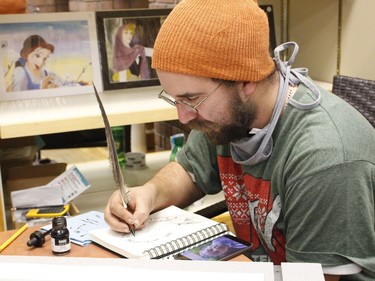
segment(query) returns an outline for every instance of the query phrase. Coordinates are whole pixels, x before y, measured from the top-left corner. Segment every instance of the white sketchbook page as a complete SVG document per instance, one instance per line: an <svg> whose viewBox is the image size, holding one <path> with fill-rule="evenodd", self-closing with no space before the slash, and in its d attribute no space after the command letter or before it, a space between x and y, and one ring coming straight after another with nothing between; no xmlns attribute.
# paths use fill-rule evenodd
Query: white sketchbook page
<svg viewBox="0 0 375 281"><path fill-rule="evenodd" d="M212 220L188 211L179 208L174 206L169 207L151 215L147 226L141 230L137 230L134 237L130 234L119 233L111 230L109 227L90 231L90 239L95 242L117 253L129 258L149 258L143 254L145 251L160 245L185 236L208 227L219 224L218 222Z"/></svg>

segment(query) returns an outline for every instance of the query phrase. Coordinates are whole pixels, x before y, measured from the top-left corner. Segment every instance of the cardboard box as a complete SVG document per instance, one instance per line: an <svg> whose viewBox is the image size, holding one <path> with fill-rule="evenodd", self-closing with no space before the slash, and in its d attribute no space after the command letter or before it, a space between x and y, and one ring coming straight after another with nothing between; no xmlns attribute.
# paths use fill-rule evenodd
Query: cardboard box
<svg viewBox="0 0 375 281"><path fill-rule="evenodd" d="M51 181L66 170L67 164L65 163L51 163L47 164L32 165L22 166L18 166L12 167L8 169L8 176L6 184L7 190L9 192L23 189L28 188L35 187L48 184Z"/></svg>
<svg viewBox="0 0 375 281"><path fill-rule="evenodd" d="M7 181L9 169L13 167L18 166L32 165L37 152L37 147L35 137L21 137L23 138L4 139L0 139L0 154L1 174L3 182Z"/></svg>
<svg viewBox="0 0 375 281"><path fill-rule="evenodd" d="M10 211L10 217L8 221L10 220L13 228L20 228L26 222L26 218L21 218L18 211L13 208L10 198L10 192L23 189L45 185L47 184L61 174L66 170L67 164L65 163L51 163L49 164L45 164L21 166L17 166L9 168L8 173L8 178L5 185L5 193L4 197L6 197L5 203L6 209ZM73 204L75 203L70 203L70 207L69 212L70 215L75 215L79 214L79 209ZM36 224L47 224L48 221L39 220L36 222L28 221L31 225ZM26 210L23 211L26 213Z"/></svg>

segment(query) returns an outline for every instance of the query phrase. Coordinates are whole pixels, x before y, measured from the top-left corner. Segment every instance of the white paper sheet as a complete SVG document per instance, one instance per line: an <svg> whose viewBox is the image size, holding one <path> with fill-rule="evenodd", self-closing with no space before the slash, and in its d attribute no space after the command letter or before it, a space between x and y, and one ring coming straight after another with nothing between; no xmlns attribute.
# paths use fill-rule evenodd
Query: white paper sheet
<svg viewBox="0 0 375 281"><path fill-rule="evenodd" d="M18 208L38 207L62 205L66 204L74 200L79 195L90 187L90 184L76 166L73 166L57 177L46 185L42 186L15 191L11 192L12 206Z"/></svg>
<svg viewBox="0 0 375 281"><path fill-rule="evenodd" d="M220 269L220 264L215 265L218 270L214 271L209 271L195 270L193 264L189 267L178 270L172 269L173 263L170 269L163 268L159 269L149 269L146 264L141 268L127 267L125 262L124 266L100 265L96 264L90 265L77 264L75 265L22 263L22 271L20 268L21 264L4 262L0 264L0 272L1 270L0 280L15 281L31 281L79 281L83 280L98 281L107 280L112 277L124 280L163 280L167 281L172 280L180 280L182 275L184 280L213 280L217 281L240 280L265 281L264 273L260 272L222 272Z"/></svg>
<svg viewBox="0 0 375 281"><path fill-rule="evenodd" d="M67 170L63 173L50 182L49 184L57 184L61 186L63 194L63 200L64 204L72 201L79 195L90 187L90 185L88 181L78 169L76 166L73 166Z"/></svg>
<svg viewBox="0 0 375 281"><path fill-rule="evenodd" d="M46 206L63 205L63 191L60 185L56 184L47 185L31 188L15 191L11 192L12 206L16 208L41 207Z"/></svg>

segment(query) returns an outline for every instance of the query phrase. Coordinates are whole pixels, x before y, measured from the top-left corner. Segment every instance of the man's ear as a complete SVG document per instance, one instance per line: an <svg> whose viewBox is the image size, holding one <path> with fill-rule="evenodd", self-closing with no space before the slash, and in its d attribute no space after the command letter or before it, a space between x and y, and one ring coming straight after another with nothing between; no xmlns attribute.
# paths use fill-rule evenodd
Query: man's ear
<svg viewBox="0 0 375 281"><path fill-rule="evenodd" d="M251 82L243 82L242 89L243 93L245 97L246 98L253 94L254 93L256 89L257 83Z"/></svg>

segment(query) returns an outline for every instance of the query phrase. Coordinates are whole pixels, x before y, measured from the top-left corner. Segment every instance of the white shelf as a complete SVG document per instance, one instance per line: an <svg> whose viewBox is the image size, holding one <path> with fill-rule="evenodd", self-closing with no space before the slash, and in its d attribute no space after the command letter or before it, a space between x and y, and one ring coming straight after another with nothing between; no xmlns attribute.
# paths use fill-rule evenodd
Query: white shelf
<svg viewBox="0 0 375 281"><path fill-rule="evenodd" d="M104 126L99 107L94 94L82 94L71 96L44 98L29 100L20 100L4 101L0 103L0 138L4 139L45 134L84 130L88 129L103 128ZM176 109L163 101L156 97L162 87L158 86L156 87L148 87L125 89L100 93L101 99L109 119L111 126L138 124L178 119Z"/></svg>
<svg viewBox="0 0 375 281"><path fill-rule="evenodd" d="M0 139L9 139L13 138L83 130L100 128L104 127L102 116L94 93L90 94L83 94L25 100L0 101ZM153 87L144 87L101 92L101 98L111 126L138 124L178 119L176 109L156 97L161 89L160 85ZM108 177L100 178L102 172L110 172L109 167L102 166L98 163L90 163L86 168L91 168L95 171L90 177L94 178L92 192L82 195L77 202L80 206L82 211L89 211L94 203L103 207L103 198L108 198L114 189L106 189L95 192L95 186L97 182L103 187L111 187L111 182ZM3 198L0 198L0 219L5 227L6 221ZM3 194L2 180L0 182L0 193ZM96 170L93 167L100 167ZM102 167L104 171L99 171Z"/></svg>

